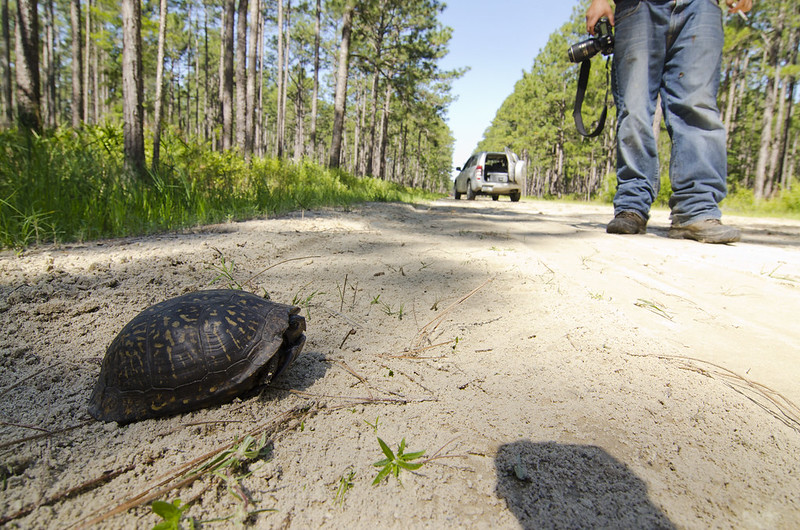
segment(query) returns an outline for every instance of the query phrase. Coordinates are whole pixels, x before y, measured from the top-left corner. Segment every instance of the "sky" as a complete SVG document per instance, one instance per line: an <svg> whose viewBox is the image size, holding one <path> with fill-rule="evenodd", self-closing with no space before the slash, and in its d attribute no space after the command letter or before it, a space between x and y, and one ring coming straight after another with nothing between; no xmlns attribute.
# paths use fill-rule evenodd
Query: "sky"
<svg viewBox="0 0 800 530"><path fill-rule="evenodd" d="M443 70L470 67L468 72L452 84L452 95L458 98L450 105L447 120L455 138L453 169L464 164L475 149L502 103L513 91L515 83L522 78L523 70L529 71L538 52L545 46L551 34L567 22L579 0L447 0L447 6L440 19L443 24L453 29L448 55L439 63Z"/></svg>

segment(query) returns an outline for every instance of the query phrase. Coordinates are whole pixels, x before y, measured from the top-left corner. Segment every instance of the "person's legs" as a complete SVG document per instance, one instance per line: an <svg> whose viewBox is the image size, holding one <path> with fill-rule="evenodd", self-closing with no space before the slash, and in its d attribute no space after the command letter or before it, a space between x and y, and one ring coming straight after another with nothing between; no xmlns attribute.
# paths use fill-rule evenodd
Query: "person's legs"
<svg viewBox="0 0 800 530"><path fill-rule="evenodd" d="M722 216L717 204L726 196L727 157L724 125L721 120L717 104L723 37L721 10L714 0L676 0L673 5L661 93L666 125L672 141L670 172L673 193L670 201L674 226L685 226L705 219L718 219Z"/></svg>
<svg viewBox="0 0 800 530"><path fill-rule="evenodd" d="M652 126L658 92L660 88L665 49L664 42L669 20L663 13L664 0L641 2L637 0L621 0L616 3L615 24L615 44L612 77L612 86L618 115L617 134L617 190L614 200L615 216L619 217L623 212L634 212L646 221L649 216L650 207L658 191L660 182L658 152ZM617 222L616 218L609 226L607 231L612 232Z"/></svg>

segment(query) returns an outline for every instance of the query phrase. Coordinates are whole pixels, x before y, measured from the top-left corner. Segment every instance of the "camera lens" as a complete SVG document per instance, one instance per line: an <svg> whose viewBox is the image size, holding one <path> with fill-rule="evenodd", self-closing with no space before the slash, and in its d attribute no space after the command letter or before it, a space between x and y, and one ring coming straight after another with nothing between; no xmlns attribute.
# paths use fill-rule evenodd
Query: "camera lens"
<svg viewBox="0 0 800 530"><path fill-rule="evenodd" d="M578 43L572 46L568 50L568 56L570 61L576 63L581 62L592 57L600 51L600 48L596 39L592 38Z"/></svg>

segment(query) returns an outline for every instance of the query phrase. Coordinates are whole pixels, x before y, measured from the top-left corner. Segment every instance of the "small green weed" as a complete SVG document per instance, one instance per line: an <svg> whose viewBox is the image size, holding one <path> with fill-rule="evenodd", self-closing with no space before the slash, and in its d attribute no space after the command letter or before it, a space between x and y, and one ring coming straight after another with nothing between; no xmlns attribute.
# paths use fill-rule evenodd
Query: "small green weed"
<svg viewBox="0 0 800 530"><path fill-rule="evenodd" d="M182 504L180 499L176 499L172 503L156 500L151 504L151 508L154 513L164 519L154 526L152 530L180 530L182 527L180 523L188 506ZM195 527L193 518L187 520L189 530L193 530Z"/></svg>
<svg viewBox="0 0 800 530"><path fill-rule="evenodd" d="M221 261L220 265L211 265L212 269L218 272L217 276L209 283L214 284L220 281L226 281L229 289L245 290L242 284L238 282L234 276L235 261L231 260L228 264L224 255L221 251L215 249L219 255L220 261Z"/></svg>
<svg viewBox="0 0 800 530"><path fill-rule="evenodd" d="M391 316L398 316L398 320L402 320L404 313L404 306L402 303L396 311L390 304L380 300L380 293L371 300L370 305L379 305L381 309L386 315Z"/></svg>
<svg viewBox="0 0 800 530"><path fill-rule="evenodd" d="M377 439L382 451L386 458L374 463L373 466L381 468L381 470L373 481L372 486L376 485L391 474L400 481L399 474L401 469L412 471L420 468L425 462L411 462L422 457L426 451L405 453L405 438L403 438L399 446L396 455L379 436Z"/></svg>
<svg viewBox="0 0 800 530"><path fill-rule="evenodd" d="M223 471L227 469L235 471L242 467L248 463L267 455L270 450L265 432L258 441L252 435L247 435L240 441L235 442L231 448L221 452L218 456L197 468L193 473L210 473L218 475Z"/></svg>
<svg viewBox="0 0 800 530"><path fill-rule="evenodd" d="M251 462L263 458L268 455L272 445L268 443L266 433L265 433L258 440L249 434L240 441L236 441L232 447L222 452L217 456L194 470L191 474L211 474L221 479L226 485L229 492L239 503L239 509L236 517L243 518L250 514L275 510L266 509L247 512L250 502L239 482L248 476L247 467Z"/></svg>
<svg viewBox="0 0 800 530"><path fill-rule="evenodd" d="M404 305L400 304L398 308L396 309L390 305L384 302L380 302L381 310L388 316L397 316L399 320L402 320L404 315Z"/></svg>
<svg viewBox="0 0 800 530"><path fill-rule="evenodd" d="M1 490L4 491L7 489L8 482L8 478L10 478L14 473L12 466L6 463L0 465L0 481L2 481L2 486Z"/></svg>
<svg viewBox="0 0 800 530"><path fill-rule="evenodd" d="M293 298L292 305L300 306L306 309L306 313L308 318L310 318L310 311L311 303L315 296L324 294L326 293L316 290L307 295L304 295L301 289ZM310 283L303 286L303 289L309 285Z"/></svg>
<svg viewBox="0 0 800 530"><path fill-rule="evenodd" d="M335 499L341 507L344 503L346 494L354 485L354 480L356 473L354 470L350 470L348 473L340 477L336 495Z"/></svg>
<svg viewBox="0 0 800 530"><path fill-rule="evenodd" d="M374 424L369 422L366 420L363 421L368 425L373 428L374 431L377 435L378 430L379 416L377 416L375 421Z"/></svg>
<svg viewBox="0 0 800 530"><path fill-rule="evenodd" d="M669 320L673 320L673 317L659 304L655 302L648 300L642 299L638 299L635 305L642 308L646 309L660 316Z"/></svg>

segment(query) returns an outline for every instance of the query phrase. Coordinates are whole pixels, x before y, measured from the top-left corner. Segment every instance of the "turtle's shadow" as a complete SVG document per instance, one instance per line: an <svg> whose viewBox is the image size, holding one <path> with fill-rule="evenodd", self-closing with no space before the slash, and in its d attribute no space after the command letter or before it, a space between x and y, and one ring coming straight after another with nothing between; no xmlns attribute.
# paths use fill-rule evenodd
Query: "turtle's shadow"
<svg viewBox="0 0 800 530"><path fill-rule="evenodd" d="M261 399L268 400L274 400L289 390L304 391L311 387L318 380L324 377L327 372L330 363L326 362L325 355L313 349L308 351L304 349L294 362L282 373L272 380L267 387L255 388L255 392L267 391L262 393Z"/></svg>
<svg viewBox="0 0 800 530"><path fill-rule="evenodd" d="M647 528L670 529L676 528L663 511L649 499L646 484L625 465L599 447L586 445L568 445L551 442L534 443L527 439L500 446L495 459L497 478L496 494L506 501L507 507L516 517L523 528Z"/></svg>

